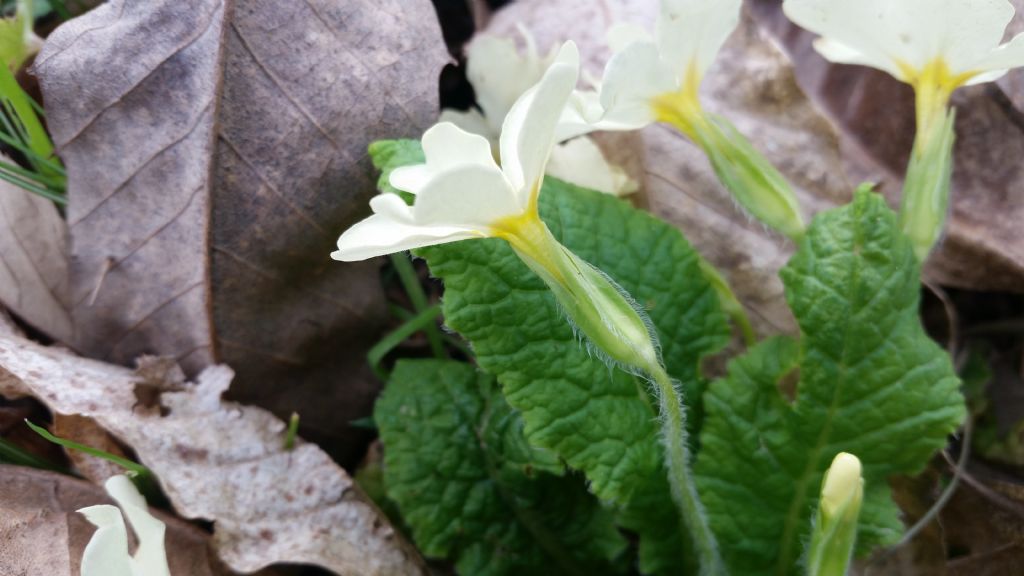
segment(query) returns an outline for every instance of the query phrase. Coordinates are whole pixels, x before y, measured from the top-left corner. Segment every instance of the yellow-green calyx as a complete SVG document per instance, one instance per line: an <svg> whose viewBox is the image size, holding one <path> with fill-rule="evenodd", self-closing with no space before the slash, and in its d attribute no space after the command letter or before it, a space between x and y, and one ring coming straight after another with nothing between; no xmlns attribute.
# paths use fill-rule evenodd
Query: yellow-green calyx
<svg viewBox="0 0 1024 576"><path fill-rule="evenodd" d="M929 137L935 130L935 126L945 115L951 95L955 90L968 82L976 74L972 72L954 74L943 58L936 58L921 69L916 69L905 63L897 63L903 73L903 79L914 88L916 100L916 114L918 133Z"/></svg>
<svg viewBox="0 0 1024 576"><path fill-rule="evenodd" d="M507 240L520 258L546 283L573 324L600 353L630 369L648 372L660 364L656 343L647 323L628 298L611 280L559 243L539 217L534 202L522 215L497 221L493 226L494 235Z"/></svg>
<svg viewBox="0 0 1024 576"><path fill-rule="evenodd" d="M857 525L863 499L863 480L861 474L861 464L856 455L841 453L836 456L823 481L820 500L807 560L807 576L845 576L852 556L856 537Z"/></svg>
<svg viewBox="0 0 1024 576"><path fill-rule="evenodd" d="M917 127L913 149L905 178L900 216L902 229L912 241L918 261L923 261L942 234L947 216L952 173L952 153L955 137L954 126L955 114L949 107L949 100L953 91L968 81L974 75L969 73L953 75L944 60L936 59L919 71L903 65L905 78L915 88Z"/></svg>
<svg viewBox="0 0 1024 576"><path fill-rule="evenodd" d="M739 204L753 216L772 228L795 240L803 236L805 228L796 197L788 183L773 165L726 119L706 112L700 104L696 80L688 78L679 91L660 95L651 102L657 120L671 124L687 136L705 152L722 184L731 192Z"/></svg>
<svg viewBox="0 0 1024 576"><path fill-rule="evenodd" d="M700 76L696 65L691 64L688 68L681 86L677 91L661 94L653 99L652 104L656 120L670 124L674 126L690 138L696 140L698 135L697 124L703 122L706 116L699 98Z"/></svg>

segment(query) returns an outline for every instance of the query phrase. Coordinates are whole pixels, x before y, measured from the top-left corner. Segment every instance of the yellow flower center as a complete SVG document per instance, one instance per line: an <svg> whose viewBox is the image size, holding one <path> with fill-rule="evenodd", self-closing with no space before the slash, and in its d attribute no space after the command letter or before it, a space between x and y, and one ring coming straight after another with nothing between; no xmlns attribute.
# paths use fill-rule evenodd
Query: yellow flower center
<svg viewBox="0 0 1024 576"><path fill-rule="evenodd" d="M918 69L902 61L896 61L902 72L903 79L914 88L916 100L916 116L919 135L923 135L926 143L936 126L940 126L945 117L950 97L955 90L965 84L979 72L972 71L954 74L945 60L938 56L922 68Z"/></svg>
<svg viewBox="0 0 1024 576"><path fill-rule="evenodd" d="M519 252L528 257L538 264L557 281L564 283L565 279L562 273L562 268L559 264L557 249L546 226L539 216L538 201L540 183L538 183L531 193L527 208L522 213L500 219L491 224L491 235L506 241Z"/></svg>
<svg viewBox="0 0 1024 576"><path fill-rule="evenodd" d="M692 138L696 132L697 124L702 121L705 115L699 99L699 89L702 78L696 62L692 61L688 67L680 88L676 91L662 94L655 97L651 103L657 121L672 124Z"/></svg>

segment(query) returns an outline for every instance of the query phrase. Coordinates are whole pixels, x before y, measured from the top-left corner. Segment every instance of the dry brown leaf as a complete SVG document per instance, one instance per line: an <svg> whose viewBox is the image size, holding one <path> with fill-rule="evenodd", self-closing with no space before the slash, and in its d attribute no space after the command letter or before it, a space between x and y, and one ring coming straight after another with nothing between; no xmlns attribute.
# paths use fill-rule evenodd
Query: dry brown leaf
<svg viewBox="0 0 1024 576"><path fill-rule="evenodd" d="M92 357L125 364L144 353L174 356L192 376L215 361L231 364L239 373L232 397L271 409L281 417L298 411L306 435L353 464L362 448L348 439L365 436L347 422L368 414L379 385L368 370L365 354L382 330L386 312L375 263L339 264L328 257L341 230L367 213L367 200L375 191L375 176L365 148L373 139L417 136L437 115L437 76L447 57L432 5L426 0L304 0L196 0L113 0L55 30L35 64L47 104L49 125L68 170L70 184L68 218L72 243L72 290L76 348Z"/></svg>
<svg viewBox="0 0 1024 576"><path fill-rule="evenodd" d="M220 400L232 379L232 370L220 365L205 369L194 384L186 384L184 390L162 393L161 402L169 411L166 416L138 405L134 389L142 379L129 369L79 357L17 337L0 336L0 366L18 379L17 387L34 395L59 414L81 414L93 419L135 450L142 463L154 471L173 506L182 516L214 521L213 544L220 558L235 570L247 572L278 562L317 564L343 575L402 576L425 573L419 556L367 499L344 471L314 444L299 441L291 452L283 449L285 424L265 410ZM0 395L19 391L0 388Z"/></svg>
<svg viewBox="0 0 1024 576"><path fill-rule="evenodd" d="M929 260L925 272L939 283L967 289L1024 291L1024 237L1019 230L1024 218L1024 145L1024 111L1013 105L1024 103L1024 73L1017 71L999 83L960 89L953 97L957 112L957 133L950 218L945 238ZM915 130L913 90L883 72L863 67L832 65L817 54L810 45L815 36L794 26L781 12L781 2L774 0L755 0L753 6L759 21L778 38L795 64L799 84L842 130L844 160L850 173L859 180L878 182L892 205L897 205ZM1024 2L1015 1L1020 10Z"/></svg>
<svg viewBox="0 0 1024 576"><path fill-rule="evenodd" d="M56 340L69 343L73 334L71 316L69 310L69 287L67 227L53 202L19 188L5 181L0 181L0 303L34 327Z"/></svg>
<svg viewBox="0 0 1024 576"><path fill-rule="evenodd" d="M95 529L76 510L90 505L114 503L101 488L71 477L50 472L0 464L0 548L0 574L14 576L79 576L82 553ZM227 576L230 572L220 567L208 552L209 535L197 528L159 511L154 511L156 517L167 525L165 541L172 576Z"/></svg>
<svg viewBox="0 0 1024 576"><path fill-rule="evenodd" d="M649 210L679 227L696 248L723 272L750 313L758 333L795 332L796 324L785 302L777 272L786 262L795 247L744 214L720 184L702 152L668 125L655 125L642 131L638 148L645 168L643 194ZM850 199L853 189L842 168L836 133L798 88L789 62L745 14L741 26L728 42L704 80L703 97L708 108L727 117L768 157L793 184L806 217ZM534 32L542 49L566 39L575 39L580 46L587 71L599 77L609 54L603 31L615 22L632 21L652 29L658 3L641 0L521 0L497 13L487 31L508 36L520 20Z"/></svg>
<svg viewBox="0 0 1024 576"><path fill-rule="evenodd" d="M109 454L124 457L124 452L119 444L93 419L80 415L55 413L53 419L52 433L59 437L101 450ZM101 485L110 477L124 473L123 468L111 461L78 451L69 449L65 452L78 473L95 484Z"/></svg>

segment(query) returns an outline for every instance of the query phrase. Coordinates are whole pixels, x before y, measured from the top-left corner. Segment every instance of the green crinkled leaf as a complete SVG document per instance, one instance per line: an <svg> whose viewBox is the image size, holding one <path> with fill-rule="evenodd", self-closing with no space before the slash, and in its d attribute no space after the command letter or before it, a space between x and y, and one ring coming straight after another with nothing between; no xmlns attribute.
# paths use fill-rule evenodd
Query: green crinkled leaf
<svg viewBox="0 0 1024 576"><path fill-rule="evenodd" d="M444 311L447 325L470 341L481 367L498 377L509 403L523 414L526 436L532 444L552 450L585 475L596 495L619 506L621 524L640 534L641 569L648 573L677 573L683 561L684 539L663 468L656 409L646 383L593 357L573 333L548 290L500 239L467 241L419 250L434 274L445 282ZM626 289L647 312L659 333L668 372L683 385L694 431L701 416L700 399L706 384L699 371L700 359L723 348L729 339L729 327L714 291L701 272L698 255L677 230L621 200L547 178L540 199L541 214L555 236L578 255L598 267ZM379 168L390 170L415 157L420 147L414 141L378 142L370 149Z"/></svg>
<svg viewBox="0 0 1024 576"><path fill-rule="evenodd" d="M459 574L478 576L533 574L622 574L625 567L621 559L626 544L614 527L612 516L588 493L581 478L564 474L564 467L552 453L530 447L523 436L521 418L506 403L492 377L477 371L473 366L452 361L408 360L399 362L374 411L385 448L385 482L388 494L398 505L421 550L428 556L455 559Z"/></svg>
<svg viewBox="0 0 1024 576"><path fill-rule="evenodd" d="M419 164L425 162L425 157L419 141L415 140L384 140L371 143L368 150L375 168L381 171L377 184L378 189L382 192L399 194L409 202L412 195L394 188L389 181L391 173L394 169L406 165Z"/></svg>
<svg viewBox="0 0 1024 576"><path fill-rule="evenodd" d="M702 497L725 559L735 575L795 574L806 542L824 471L839 451L856 454L864 464L865 490L858 544L861 549L895 540L902 528L886 482L887 476L919 472L966 415L958 381L947 355L923 333L918 316L919 270L909 240L901 233L895 216L878 195L859 191L852 204L817 216L794 257L782 273L788 301L802 330L801 342L776 338L762 343L731 363L728 378L712 383L705 397L706 415L696 469ZM781 394L778 384L796 374L800 373L795 402L791 403Z"/></svg>

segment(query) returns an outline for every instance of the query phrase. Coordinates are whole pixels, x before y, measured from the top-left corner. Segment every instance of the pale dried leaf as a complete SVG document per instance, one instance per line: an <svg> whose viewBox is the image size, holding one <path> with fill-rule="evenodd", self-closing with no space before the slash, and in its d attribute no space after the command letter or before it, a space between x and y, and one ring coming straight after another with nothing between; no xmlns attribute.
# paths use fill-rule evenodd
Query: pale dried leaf
<svg viewBox="0 0 1024 576"><path fill-rule="evenodd" d="M22 334L8 314L6 310L2 307L0 307L0 334L9 335L20 335Z"/></svg>
<svg viewBox="0 0 1024 576"><path fill-rule="evenodd" d="M718 181L703 153L674 129L664 124L643 129L636 149L644 167L641 202L659 216L678 226L697 249L722 271L749 312L759 333L796 332L796 325L786 305L777 271L788 260L794 245L745 215ZM852 197L852 186L842 169L836 133L826 119L820 115L799 89L788 61L745 14L739 30L731 37L703 83L703 99L708 109L728 117L780 170L794 186L806 218ZM487 32L507 35L520 20L536 35L541 49L570 38L578 41L588 73L599 77L609 53L605 40L605 29L615 22L635 22L652 30L659 3L641 0L521 0L496 14Z"/></svg>
<svg viewBox="0 0 1024 576"><path fill-rule="evenodd" d="M69 285L67 227L53 202L17 187L5 181L0 181L0 303L37 329L58 341L69 342L73 335L71 315L69 309Z"/></svg>
<svg viewBox="0 0 1024 576"><path fill-rule="evenodd" d="M1024 154L1024 112L1020 107L1024 100L1024 73L1015 71L998 83L965 88L954 94L953 103L957 110L957 140L955 149L951 213L945 237L926 263L925 274L937 282L955 287L979 290L1024 290L1024 235L1020 234L1020 223L1024 221L1024 165L1019 161ZM762 26L779 40L796 66L797 81L818 106L834 120L843 137L843 159L850 174L860 180L877 182L893 206L898 206L902 183L915 132L914 97L910 87L879 71L870 68L829 64L810 46L815 36L791 24L781 12L781 3L775 0L755 0L753 10ZM1022 29L1019 16L1013 28ZM1015 1L1019 10L1024 2Z"/></svg>
<svg viewBox="0 0 1024 576"><path fill-rule="evenodd" d="M447 57L433 8L428 0L301 0L196 0L113 0L55 30L35 65L47 103L49 125L69 171L68 219L72 241L72 289L76 347L89 356L125 364L144 353L174 356L192 376L210 363L225 362L239 370L233 398L266 407L283 417L300 413L305 434L352 464L362 452L356 439L367 436L347 423L368 414L379 385L369 372L365 356L385 325L386 310L375 263L339 264L328 257L341 231L368 212L367 199L375 193L375 177L365 147L376 138L416 137L437 115L437 76Z"/></svg>
<svg viewBox="0 0 1024 576"><path fill-rule="evenodd" d="M30 391L25 388L20 379L8 372L0 364L0 395L10 399L14 399L31 395ZM17 327L4 308L0 305L0 336L23 336L22 331Z"/></svg>
<svg viewBox="0 0 1024 576"><path fill-rule="evenodd" d="M103 489L71 477L23 467L0 465L0 548L0 574L15 576L79 576L82 553L95 529L75 510L88 506L114 503ZM219 566L208 552L209 535L178 519L156 511L155 516L167 525L166 544L172 576L226 576L231 573Z"/></svg>
<svg viewBox="0 0 1024 576"><path fill-rule="evenodd" d="M205 369L194 384L186 384L184 390L162 393L161 402L170 411L163 417L157 411L136 409L135 387L142 379L128 369L78 357L19 338L0 336L0 364L56 413L87 415L134 449L143 464L153 470L176 510L183 516L214 521L214 545L220 557L233 569L249 572L277 562L317 564L340 574L405 576L424 573L418 554L365 498L346 473L315 445L299 441L291 452L283 449L285 424L265 410L220 400L232 377L231 369L218 365Z"/></svg>

